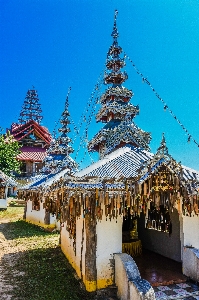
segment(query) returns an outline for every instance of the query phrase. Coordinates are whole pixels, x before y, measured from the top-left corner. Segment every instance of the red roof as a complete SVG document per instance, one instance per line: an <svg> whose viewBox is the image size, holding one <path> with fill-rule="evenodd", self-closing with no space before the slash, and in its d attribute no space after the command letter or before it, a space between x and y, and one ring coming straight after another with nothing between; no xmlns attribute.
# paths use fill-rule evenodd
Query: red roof
<svg viewBox="0 0 199 300"><path fill-rule="evenodd" d="M24 161L24 160L29 161L42 162L46 156L47 155L46 150L45 148L41 148L31 147L24 146L19 150L23 151L17 157L17 159Z"/></svg>
<svg viewBox="0 0 199 300"><path fill-rule="evenodd" d="M11 127L11 133L15 139L15 140L20 141L28 135L29 135L34 132L34 134L44 141L45 143L50 144L52 138L47 128L38 124L36 121L32 120L31 120L24 124L19 124L13 123Z"/></svg>

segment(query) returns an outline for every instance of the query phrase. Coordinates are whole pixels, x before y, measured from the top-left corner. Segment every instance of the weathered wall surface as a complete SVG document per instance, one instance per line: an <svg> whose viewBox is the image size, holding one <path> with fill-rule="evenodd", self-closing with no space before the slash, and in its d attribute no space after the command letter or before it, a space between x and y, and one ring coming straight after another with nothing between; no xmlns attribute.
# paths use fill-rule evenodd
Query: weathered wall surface
<svg viewBox="0 0 199 300"><path fill-rule="evenodd" d="M181 256L181 241L180 224L180 220L179 215L177 209L174 209L172 213L170 214L172 225L172 233L169 237L169 233L167 233L151 229L146 229L145 226L145 218L144 214L141 214L139 219L138 222L138 231L139 239L141 239L143 247L144 248L157 253L174 260L180 262L182 261Z"/></svg>
<svg viewBox="0 0 199 300"><path fill-rule="evenodd" d="M149 299L151 300L155 300L155 294L153 289L149 283L149 282L141 278L138 268L135 262L132 257L125 253L121 253L123 254L115 254L115 282L118 288L118 295L119 299L124 300L145 300Z"/></svg>
<svg viewBox="0 0 199 300"><path fill-rule="evenodd" d="M114 260L114 253L122 253L122 218L120 215L117 219L106 219L104 215L101 221L95 221L95 228L90 227L89 232L87 226L94 220L87 220L81 216L76 219L76 236L74 240L66 229L66 222L61 229L61 249L73 267L76 271L78 276L82 279L88 291L95 291L93 290L104 288L114 283L114 273L115 269ZM90 237L93 234L93 239L97 241L91 245L92 240L89 240L88 233ZM93 260L94 269L92 268L91 261ZM94 230L92 234L90 234L90 229ZM89 259L92 260L88 263Z"/></svg>
<svg viewBox="0 0 199 300"><path fill-rule="evenodd" d="M85 285L86 285L85 271L85 263L86 243L86 239L85 222L85 218L82 218L83 212L82 210L81 217L76 219L76 229L74 239L67 229L67 225L65 221L60 228L61 242L61 248L66 257L75 270L79 278L81 278Z"/></svg>
<svg viewBox="0 0 199 300"><path fill-rule="evenodd" d="M5 209L7 208L7 201L8 191L8 187L6 186L4 191L2 195L1 193L0 200L0 208Z"/></svg>
<svg viewBox="0 0 199 300"><path fill-rule="evenodd" d="M85 282L85 259L86 243L85 224L85 219L81 217L82 218L78 218L76 222L76 253L77 269L76 271L78 276Z"/></svg>
<svg viewBox="0 0 199 300"><path fill-rule="evenodd" d="M81 277L80 263L81 257L78 251L78 253L76 256L75 247L76 243L74 239L72 238L71 237L69 233L66 229L66 224L65 222L63 227L61 227L61 248L66 257L77 273L77 274L81 279L82 275ZM85 270L82 270L83 275L85 274ZM78 248L77 251L79 250ZM83 277L82 279L84 279Z"/></svg>
<svg viewBox="0 0 199 300"><path fill-rule="evenodd" d="M114 253L122 253L122 217L120 216L116 219L111 219L107 218L107 222L105 216L103 216L101 221L98 221L96 230L97 238L97 251L96 256L97 278L97 289L103 288L114 283Z"/></svg>
<svg viewBox="0 0 199 300"><path fill-rule="evenodd" d="M184 246L191 246L199 249L199 218L198 216L193 214L190 218L190 216L182 216L183 220L183 228L184 242Z"/></svg>
<svg viewBox="0 0 199 300"><path fill-rule="evenodd" d="M193 280L199 282L199 249L194 248L184 247L183 250L183 274L189 277Z"/></svg>
<svg viewBox="0 0 199 300"><path fill-rule="evenodd" d="M56 216L51 214L50 215L50 224L46 225L44 220L45 216L45 210L42 203L40 203L40 209L38 210L33 210L32 207L32 201L28 200L27 203L26 220L26 221L34 224L37 225L41 226L45 228L59 228L59 222L56 221Z"/></svg>
<svg viewBox="0 0 199 300"><path fill-rule="evenodd" d="M44 225L44 221L45 211L42 206L40 206L40 210L36 211L38 210L32 210L32 201L28 200L27 203L26 220L28 222L30 222L37 225L42 225L40 226Z"/></svg>

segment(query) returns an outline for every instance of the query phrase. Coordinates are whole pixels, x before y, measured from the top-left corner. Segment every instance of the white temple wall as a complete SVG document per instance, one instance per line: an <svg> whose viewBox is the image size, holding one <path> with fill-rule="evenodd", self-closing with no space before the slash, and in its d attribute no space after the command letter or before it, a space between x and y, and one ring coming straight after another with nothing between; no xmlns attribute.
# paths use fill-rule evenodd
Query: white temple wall
<svg viewBox="0 0 199 300"><path fill-rule="evenodd" d="M60 235L61 233L61 248L66 257L75 270L79 278L81 278L84 282L85 280L85 260L86 244L86 240L85 231L81 230L83 229L83 225L84 219L82 218L78 218L76 224L76 240L75 244L76 248L76 252L75 253L74 246L74 239L70 237L69 233L66 229L66 221L61 228Z"/></svg>
<svg viewBox="0 0 199 300"><path fill-rule="evenodd" d="M0 198L0 209L7 209L7 200L8 188L6 185L4 192L3 198Z"/></svg>
<svg viewBox="0 0 199 300"><path fill-rule="evenodd" d="M145 226L145 215L141 214L139 219L138 220L138 235L141 240L143 248L144 248L159 254L179 262L183 261L182 260L182 249L183 243L181 231L181 227L180 216L177 210L178 209L174 209L172 213L170 214L172 225L172 232L170 236L169 237L169 233L156 230L152 229L146 229Z"/></svg>
<svg viewBox="0 0 199 300"><path fill-rule="evenodd" d="M196 282L199 282L199 249L191 247L184 247L183 250L183 274L190 278Z"/></svg>
<svg viewBox="0 0 199 300"><path fill-rule="evenodd" d="M78 268L76 270L79 277L83 279L84 282L85 278L85 261L86 243L85 224L85 219L81 217L77 219L76 224L76 259Z"/></svg>
<svg viewBox="0 0 199 300"><path fill-rule="evenodd" d="M102 220L97 222L96 230L97 238L96 264L97 270L97 289L105 288L105 287L114 283L114 253L122 253L122 225L123 219L121 215L116 218L110 220L108 217L106 222L106 215L103 215Z"/></svg>
<svg viewBox="0 0 199 300"><path fill-rule="evenodd" d="M191 246L199 249L199 217L195 215L190 216L183 216L183 228L184 242L184 246Z"/></svg>
<svg viewBox="0 0 199 300"><path fill-rule="evenodd" d="M26 220L26 221L36 225L38 225L45 228L55 228L59 229L60 225L59 226L59 222L56 221L56 216L51 214L50 215L50 223L51 224L47 225L44 223L45 213L45 208L43 208L43 203L40 203L40 209L38 210L33 210L32 207L32 202L33 201L29 200L27 202Z"/></svg>
<svg viewBox="0 0 199 300"><path fill-rule="evenodd" d="M42 226L42 223L44 226L44 222L45 210L44 210L42 205L40 206L40 210L33 210L32 207L32 202L33 201L29 200L27 202L26 220L28 222L33 223L33 224Z"/></svg>
<svg viewBox="0 0 199 300"><path fill-rule="evenodd" d="M56 220L55 218L55 227L59 232L60 230L60 220Z"/></svg>
<svg viewBox="0 0 199 300"><path fill-rule="evenodd" d="M97 289L104 288L114 283L114 253L122 253L122 226L123 218L119 215L117 219L110 219L103 216L102 221L97 221L96 230L97 245L96 254L96 259L97 279L96 285ZM85 221L81 213L81 217L76 219L76 248L74 251L74 239L70 237L69 233L66 229L66 221L63 227L61 227L61 248L63 252L77 273L78 277L82 279L86 287L89 286L88 290L93 288L92 283L88 283L85 276L86 272L85 258L86 252L86 238Z"/></svg>
<svg viewBox="0 0 199 300"><path fill-rule="evenodd" d="M56 219L56 215L54 214L50 214L50 225L54 225L54 227L56 227L56 223L57 223Z"/></svg>

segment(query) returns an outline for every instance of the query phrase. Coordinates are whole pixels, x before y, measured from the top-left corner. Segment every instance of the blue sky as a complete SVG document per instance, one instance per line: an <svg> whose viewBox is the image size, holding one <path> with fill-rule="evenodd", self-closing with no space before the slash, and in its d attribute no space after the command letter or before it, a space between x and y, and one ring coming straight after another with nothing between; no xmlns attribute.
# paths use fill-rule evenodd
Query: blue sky
<svg viewBox="0 0 199 300"><path fill-rule="evenodd" d="M117 24L120 35L119 44L168 105L199 144L199 109L198 105L199 99L199 0L122 0L118 1L86 0L0 0L0 17L1 21L0 34L0 66L1 70L0 81L0 126L5 129L10 127L12 122L17 122L22 105L28 89L34 85L38 92L44 118L42 124L52 131L63 110L68 87L72 87L69 100L71 116L75 123L78 123L99 76L104 67L107 52L112 41L111 34L113 25L114 9L119 11ZM128 60L125 68L130 78L123 84L134 92L131 102L140 106L140 115L135 118L135 123L145 131L151 132L152 140L150 145L151 151L155 152L159 145L163 131L165 134L169 151L177 161L181 161L185 165L199 170L199 148L192 141L188 144L186 134L168 112L163 110L163 105L155 96L152 91L134 70ZM88 132L89 140L102 125L96 124L94 117ZM83 153L81 149L76 161L81 161ZM87 155L82 167L91 162ZM73 148L78 149L79 138L77 137Z"/></svg>

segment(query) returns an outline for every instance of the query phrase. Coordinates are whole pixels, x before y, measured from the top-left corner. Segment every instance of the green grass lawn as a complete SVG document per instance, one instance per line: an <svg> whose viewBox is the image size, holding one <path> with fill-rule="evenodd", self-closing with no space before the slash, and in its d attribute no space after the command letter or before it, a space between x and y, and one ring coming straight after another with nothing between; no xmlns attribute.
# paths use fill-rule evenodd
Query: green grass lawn
<svg viewBox="0 0 199 300"><path fill-rule="evenodd" d="M9 220L13 221L20 218L23 218L24 207L7 207L7 210L0 210L0 223L3 220Z"/></svg>
<svg viewBox="0 0 199 300"><path fill-rule="evenodd" d="M7 223L3 228L3 233L7 240L12 240L15 250L17 246L18 252L13 251L12 258L13 263L10 265L7 260L3 257L2 261L6 270L6 278L10 284L15 286L12 292L12 300L79 300L87 300L94 299L94 294L86 292L80 280L75 276L75 272L65 257L58 245L59 239L59 233L50 233L39 227L28 223L22 220L16 220L20 215L23 215L23 208L12 208L0 213L0 218L15 220Z"/></svg>

